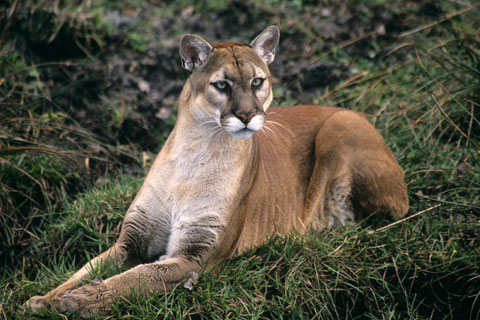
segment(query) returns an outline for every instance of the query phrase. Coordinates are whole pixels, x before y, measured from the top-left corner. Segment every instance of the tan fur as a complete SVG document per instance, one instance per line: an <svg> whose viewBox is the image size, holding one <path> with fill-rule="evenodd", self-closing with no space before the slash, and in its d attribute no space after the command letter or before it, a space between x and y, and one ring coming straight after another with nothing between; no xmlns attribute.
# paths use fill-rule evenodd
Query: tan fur
<svg viewBox="0 0 480 320"><path fill-rule="evenodd" d="M270 26L250 44L224 43L211 46L202 39L191 35L185 36L181 43L182 63L186 69L193 71L180 96L177 123L167 142L157 157L142 187L126 214L119 239L113 247L90 262L62 285L43 296L31 298L25 305L35 311L45 308L49 304L66 312L78 311L85 317L109 309L115 297L128 296L133 288L142 292L167 290L177 283L200 272L205 268L264 243L267 237L276 233L283 235L294 230L303 233L313 230L319 232L330 226L350 224L372 213L385 213L395 218L402 217L408 211L408 200L402 171L380 135L363 115L340 108L311 106L287 107L268 109L272 96L268 63L272 62L278 38L278 29ZM84 277L104 263L119 265L133 265L131 269L118 275L77 288ZM254 87L255 78L262 78L262 84Z"/></svg>

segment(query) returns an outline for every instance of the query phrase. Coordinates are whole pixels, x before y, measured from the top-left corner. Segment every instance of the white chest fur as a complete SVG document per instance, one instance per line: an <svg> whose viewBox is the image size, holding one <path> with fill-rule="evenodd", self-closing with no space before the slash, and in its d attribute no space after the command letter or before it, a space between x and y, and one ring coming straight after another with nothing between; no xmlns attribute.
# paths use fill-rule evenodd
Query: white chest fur
<svg viewBox="0 0 480 320"><path fill-rule="evenodd" d="M162 252L166 253L163 258L173 255L181 247L186 245L182 239L188 237L188 233L206 232L216 239L228 220L233 206L238 203L239 191L248 163L249 142L235 139L227 134L221 134L209 140L201 131L188 130L180 135L176 132L167 151L162 150L151 169L144 186L134 204L140 206L147 215L150 221L164 227L160 228L158 234L152 237L148 250L151 256Z"/></svg>
<svg viewBox="0 0 480 320"><path fill-rule="evenodd" d="M200 204L212 206L231 201L231 197L235 194L239 187L246 164L242 160L241 154L220 137L216 140L207 141L201 137L182 137L178 139L169 154L160 157L159 162L154 168L152 185L160 192L169 195L164 200L171 203L167 206L172 209L172 214L188 214L177 209L196 206ZM228 136L224 135L225 140L232 140Z"/></svg>

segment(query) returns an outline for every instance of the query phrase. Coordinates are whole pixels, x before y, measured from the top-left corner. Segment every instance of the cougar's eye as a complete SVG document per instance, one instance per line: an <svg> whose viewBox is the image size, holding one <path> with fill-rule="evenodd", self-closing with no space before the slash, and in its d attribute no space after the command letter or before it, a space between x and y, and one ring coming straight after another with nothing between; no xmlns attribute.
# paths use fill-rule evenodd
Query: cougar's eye
<svg viewBox="0 0 480 320"><path fill-rule="evenodd" d="M222 91L226 90L228 86L227 82L225 81L218 81L211 84L216 87L218 89Z"/></svg>
<svg viewBox="0 0 480 320"><path fill-rule="evenodd" d="M254 87L258 87L261 86L264 80L265 79L259 78L254 78L252 82L252 86Z"/></svg>

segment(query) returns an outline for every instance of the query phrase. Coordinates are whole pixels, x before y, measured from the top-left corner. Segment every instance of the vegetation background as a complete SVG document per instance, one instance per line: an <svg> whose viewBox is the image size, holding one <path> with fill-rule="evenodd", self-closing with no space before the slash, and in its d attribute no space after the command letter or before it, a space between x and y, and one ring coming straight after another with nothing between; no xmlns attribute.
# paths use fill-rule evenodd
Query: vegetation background
<svg viewBox="0 0 480 320"><path fill-rule="evenodd" d="M272 69L276 105L308 103L334 105L364 112L385 138L406 173L411 205L409 218L399 223L368 221L357 226L333 229L314 235L272 238L267 245L228 262L217 274L205 273L191 292L180 285L169 293L118 300L113 318L152 319L480 319L480 2L472 0L363 0L268 0L264 1L208 0L195 1L13 0L0 2L0 319L65 319L53 310L36 315L18 313L18 309L30 296L44 293L58 285L89 259L110 246L115 240L123 214L141 184L144 175L175 122L176 99L188 74L179 66L178 39L184 33L197 33L212 42L227 40L249 41L269 24L278 24L283 34ZM106 270L91 277L104 277L116 270Z"/></svg>

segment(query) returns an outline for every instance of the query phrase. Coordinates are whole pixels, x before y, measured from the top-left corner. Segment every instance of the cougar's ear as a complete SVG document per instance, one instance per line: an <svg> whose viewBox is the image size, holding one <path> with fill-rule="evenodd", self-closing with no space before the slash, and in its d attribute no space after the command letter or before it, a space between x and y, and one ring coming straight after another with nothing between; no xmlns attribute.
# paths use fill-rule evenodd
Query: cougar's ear
<svg viewBox="0 0 480 320"><path fill-rule="evenodd" d="M191 34L187 34L182 37L180 41L180 53L182 61L182 67L187 70L191 72L196 68L203 64L210 54L212 53L213 49L211 45L200 37Z"/></svg>
<svg viewBox="0 0 480 320"><path fill-rule="evenodd" d="M253 40L251 41L250 45L267 65L271 64L273 62L275 54L275 50L279 42L280 34L279 28L273 25L268 27Z"/></svg>

